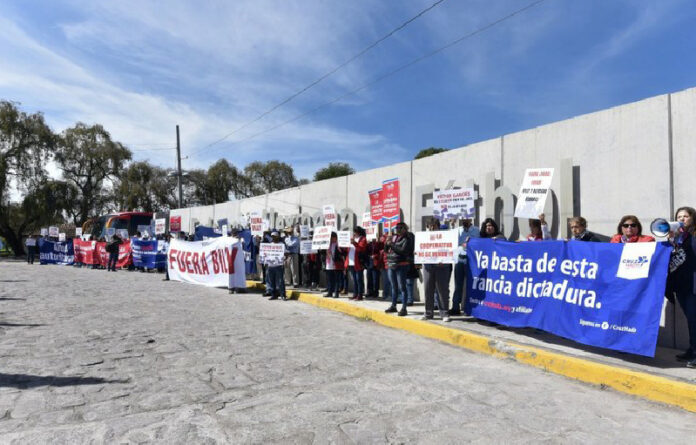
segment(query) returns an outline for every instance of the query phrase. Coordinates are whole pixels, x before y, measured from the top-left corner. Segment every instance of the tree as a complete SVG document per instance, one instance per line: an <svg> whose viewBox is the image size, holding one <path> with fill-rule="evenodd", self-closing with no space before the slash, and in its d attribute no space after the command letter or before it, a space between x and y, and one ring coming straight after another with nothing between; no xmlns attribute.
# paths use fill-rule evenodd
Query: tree
<svg viewBox="0 0 696 445"><path fill-rule="evenodd" d="M262 194L297 186L298 182L294 174L293 168L289 164L276 160L265 162L256 161L246 166L244 170L245 174L251 182L254 195Z"/></svg>
<svg viewBox="0 0 696 445"><path fill-rule="evenodd" d="M118 204L120 209L127 210L138 210L148 212L154 212L176 207L176 178L169 175L171 171L152 165L145 161L131 163L120 175L115 188L114 201Z"/></svg>
<svg viewBox="0 0 696 445"><path fill-rule="evenodd" d="M327 167L325 167L317 171L314 176L314 181L318 181L332 178L346 176L355 173L355 171L348 163L338 162L334 163L330 162Z"/></svg>
<svg viewBox="0 0 696 445"><path fill-rule="evenodd" d="M444 152L449 150L445 148L429 147L418 152L415 157L414 159L419 159L423 158L439 153Z"/></svg>
<svg viewBox="0 0 696 445"><path fill-rule="evenodd" d="M8 196L12 178L17 187L25 191L34 189L46 176L44 168L45 163L50 157L55 144L55 135L45 123L41 113L28 114L19 110L17 104L6 101L0 101L0 236L4 237L17 255L23 253L22 238L27 227L21 223L25 219L18 213L22 211L22 205L11 204Z"/></svg>
<svg viewBox="0 0 696 445"><path fill-rule="evenodd" d="M109 133L100 125L87 126L83 123L77 123L74 127L66 130L59 139L56 160L65 180L75 186L79 191L78 205L72 212L76 225L80 225L92 216L102 214L109 207L111 195L108 189L111 180L117 177L122 170L126 162L131 159L131 152L119 142L112 141Z"/></svg>
<svg viewBox="0 0 696 445"><path fill-rule="evenodd" d="M64 221L64 212L74 206L78 193L77 189L71 184L61 181L48 180L34 186L24 197L21 204L15 203L6 206L3 210L2 233L17 256L24 254L23 238L39 230L41 226L55 225Z"/></svg>

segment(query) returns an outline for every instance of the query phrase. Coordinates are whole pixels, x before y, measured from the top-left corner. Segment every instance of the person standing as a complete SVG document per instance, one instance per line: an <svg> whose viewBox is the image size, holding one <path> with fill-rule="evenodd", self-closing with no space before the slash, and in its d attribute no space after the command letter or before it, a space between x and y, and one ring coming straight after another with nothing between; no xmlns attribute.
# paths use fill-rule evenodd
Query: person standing
<svg viewBox="0 0 696 445"><path fill-rule="evenodd" d="M270 300L275 300L279 298L284 301L286 298L284 274L284 267L285 257L279 258L266 258L268 284L269 286ZM271 242L275 244L285 245L281 240L279 232L275 230L271 233Z"/></svg>
<svg viewBox="0 0 696 445"><path fill-rule="evenodd" d="M570 230L572 235L569 241L601 242L601 240L593 233L587 230L587 223L586 219L580 216L570 218L569 223Z"/></svg>
<svg viewBox="0 0 696 445"><path fill-rule="evenodd" d="M324 255L324 263L326 275L327 287L327 294L323 296L329 298L327 297L339 298L339 275L343 274L345 259L344 250L338 247L337 235L336 232L332 232L330 238L330 244Z"/></svg>
<svg viewBox="0 0 696 445"><path fill-rule="evenodd" d="M299 258L300 246L299 239L293 232L293 228L288 226L285 230L286 235L284 239L286 252L285 263L285 283L294 287L299 287L300 283Z"/></svg>
<svg viewBox="0 0 696 445"><path fill-rule="evenodd" d="M452 272L452 265L448 263L442 264L425 264L423 268L425 303L425 313L421 319L428 320L434 317L435 296L437 295L438 301L438 309L441 317L444 322L451 322L448 311L449 305L449 283ZM439 221L433 218L428 224L428 231L436 231L440 230Z"/></svg>
<svg viewBox="0 0 696 445"><path fill-rule="evenodd" d="M389 268L389 279L391 287L392 305L384 311L387 313L397 312L397 300L400 294L402 303L402 308L398 312L399 317L408 315L407 308L407 293L406 284L407 274L413 263L413 256L414 250L413 237L409 236L408 227L405 223L401 222L396 225L396 235L387 238L385 245L385 250L387 253L387 261Z"/></svg>
<svg viewBox="0 0 696 445"><path fill-rule="evenodd" d="M480 229L472 224L472 219L468 217L464 217L461 221L462 225L458 238L458 259L454 269L454 290L452 303L452 307L449 311L449 316L456 316L461 315L466 278L468 265L467 260L467 253L466 248L467 244L471 238L476 238L480 236Z"/></svg>
<svg viewBox="0 0 696 445"><path fill-rule="evenodd" d="M107 250L109 254L109 257L107 270L116 272L116 265L118 261L119 253L119 248L122 243L121 239L118 235L114 234L111 242L107 246Z"/></svg>
<svg viewBox="0 0 696 445"><path fill-rule="evenodd" d="M675 219L683 224L677 232L670 234L670 241L673 247L673 251L670 257L669 272L667 282L667 290L666 295L668 299L673 302L675 294L681 308L686 318L689 336L689 346L685 352L676 356L677 360L686 361L686 367L696 368L696 237L696 209L689 207L681 207L676 212Z"/></svg>
<svg viewBox="0 0 696 445"><path fill-rule="evenodd" d="M31 235L26 238L25 243L27 250L27 264L33 264L35 259L37 243L37 240L34 235Z"/></svg>
<svg viewBox="0 0 696 445"><path fill-rule="evenodd" d="M368 261L367 262L367 284L366 297L379 298L380 280L380 276L383 269L382 253L383 245L379 240L373 239L368 243L367 248Z"/></svg>
<svg viewBox="0 0 696 445"><path fill-rule="evenodd" d="M353 231L353 238L351 241L351 247L346 261L352 275L353 283L353 297L350 299L359 301L363 300L365 292L364 271L367 261L367 251L366 232L362 227L356 226Z"/></svg>

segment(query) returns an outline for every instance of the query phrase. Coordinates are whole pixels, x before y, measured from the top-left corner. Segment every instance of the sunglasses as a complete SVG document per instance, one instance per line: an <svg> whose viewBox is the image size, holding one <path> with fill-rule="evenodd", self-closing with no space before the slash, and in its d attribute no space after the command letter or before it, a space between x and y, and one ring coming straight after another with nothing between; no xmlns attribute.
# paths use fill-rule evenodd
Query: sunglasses
<svg viewBox="0 0 696 445"><path fill-rule="evenodd" d="M623 229L624 228L628 228L630 227L632 228L636 228L638 225L635 223L626 223L622 224Z"/></svg>

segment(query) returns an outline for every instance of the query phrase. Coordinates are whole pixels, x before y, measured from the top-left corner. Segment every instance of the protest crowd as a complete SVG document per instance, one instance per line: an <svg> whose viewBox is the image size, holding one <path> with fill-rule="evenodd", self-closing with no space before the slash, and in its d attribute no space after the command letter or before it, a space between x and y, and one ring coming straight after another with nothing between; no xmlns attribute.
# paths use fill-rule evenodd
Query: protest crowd
<svg viewBox="0 0 696 445"><path fill-rule="evenodd" d="M254 220L246 227L228 227L227 223L218 229L198 226L195 233L176 232L174 239L169 233L137 232L130 238L126 230L99 237L92 235L76 236L71 245L72 258L62 263L116 272L120 269L141 272L156 271L167 274L163 280L169 280L172 272L203 274L207 271L205 254L181 255L181 247L173 249L172 243L184 245L231 237L239 248L239 256L229 252L221 253L213 267L232 274L236 264L242 264L242 280L228 286L231 292L244 292L246 279L260 279L265 285L265 296L273 300L285 300L287 287L321 291L325 298L339 298L350 293L349 300L380 299L391 302L385 312L405 317L413 304L416 281L422 281L425 311L421 319L430 320L437 314L442 321L450 322L453 316L472 315L465 290L470 259L467 254L467 245L476 239L490 239L502 245L551 240L551 236L544 214L529 220L529 233L515 243L509 243L494 219L486 217L478 228L470 216L451 218L430 218L423 234L440 241L438 233L455 235L456 243L453 261L419 261L417 237L403 221L378 233L378 226L367 223L369 227L355 226L351 232L339 230L334 226L309 227L298 224L282 228L255 227ZM690 347L676 358L696 368L696 209L681 206L673 217L680 227L669 232L669 265L664 294L670 301L678 300L688 322ZM64 234L59 235L52 229L26 239L27 263L33 264L38 252L42 263L55 261L57 252L68 254L67 248L57 247L61 241L66 242ZM644 233L643 225L636 215L624 215L618 222L615 234L608 239L609 243L629 244L654 242L655 238ZM562 242L580 242L601 243L601 237L589 231L587 221L580 216L569 219L570 238ZM453 276L454 287L450 300L450 283Z"/></svg>

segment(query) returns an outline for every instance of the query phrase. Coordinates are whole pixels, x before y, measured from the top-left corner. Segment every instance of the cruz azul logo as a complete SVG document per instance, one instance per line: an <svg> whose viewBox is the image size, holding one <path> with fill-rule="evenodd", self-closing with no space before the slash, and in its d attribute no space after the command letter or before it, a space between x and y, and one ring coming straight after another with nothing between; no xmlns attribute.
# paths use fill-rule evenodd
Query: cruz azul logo
<svg viewBox="0 0 696 445"><path fill-rule="evenodd" d="M647 278L649 274L651 260L657 244L653 242L646 242L644 243L629 243L621 245L623 248L616 276L619 278L629 279L631 280L636 279Z"/></svg>
<svg viewBox="0 0 696 445"><path fill-rule="evenodd" d="M640 256L636 259L622 259L621 262L626 268L631 269L638 269L649 263L649 260L647 256Z"/></svg>

